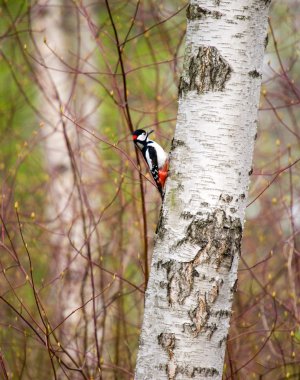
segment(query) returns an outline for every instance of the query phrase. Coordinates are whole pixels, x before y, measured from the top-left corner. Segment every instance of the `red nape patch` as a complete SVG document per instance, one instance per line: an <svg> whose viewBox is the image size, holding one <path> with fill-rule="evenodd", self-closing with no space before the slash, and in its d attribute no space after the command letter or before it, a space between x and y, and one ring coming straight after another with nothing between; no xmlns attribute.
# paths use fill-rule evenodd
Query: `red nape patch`
<svg viewBox="0 0 300 380"><path fill-rule="evenodd" d="M133 140L135 140L137 139L137 135L133 135L132 139L133 137Z"/></svg>

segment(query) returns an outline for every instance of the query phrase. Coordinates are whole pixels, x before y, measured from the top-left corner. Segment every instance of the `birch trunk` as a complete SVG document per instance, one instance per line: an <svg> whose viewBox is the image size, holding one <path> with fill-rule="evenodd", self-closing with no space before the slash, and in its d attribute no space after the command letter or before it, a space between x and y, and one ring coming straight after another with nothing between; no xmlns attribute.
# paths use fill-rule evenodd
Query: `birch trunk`
<svg viewBox="0 0 300 380"><path fill-rule="evenodd" d="M99 279L92 284L90 259L92 251L96 251L95 227L93 215L99 204L96 187L91 186L99 179L99 164L97 154L97 147L90 138L81 130L77 130L75 124L62 115L63 113L88 129L93 130L97 124L97 100L93 92L93 82L80 73L91 69L94 41L88 29L87 22L82 16L72 1L58 0L39 0L32 12L36 31L35 40L37 51L36 57L40 64L36 66L42 91L40 105L41 111L45 117L43 131L46 168L50 178L49 184L48 203L46 210L48 221L47 228L52 231L53 263L53 277L61 277L58 287L52 292L55 299L59 293L57 301L58 323L64 320L61 339L65 346L82 362L89 363L89 359L93 358L95 368L99 366L95 351L100 358L100 350L101 331L97 314L101 296L96 301L92 301L95 289L99 287ZM93 302L98 302L93 311ZM81 1L82 6L86 3Z"/></svg>
<svg viewBox="0 0 300 380"><path fill-rule="evenodd" d="M269 0L241 0L223 1L191 0L187 10L188 19L184 65L179 87L179 104L177 124L171 151L171 166L155 244L150 277L146 294L145 312L136 370L135 380L158 379L221 379L233 296L236 287L238 263L256 129L262 67L267 30Z"/></svg>

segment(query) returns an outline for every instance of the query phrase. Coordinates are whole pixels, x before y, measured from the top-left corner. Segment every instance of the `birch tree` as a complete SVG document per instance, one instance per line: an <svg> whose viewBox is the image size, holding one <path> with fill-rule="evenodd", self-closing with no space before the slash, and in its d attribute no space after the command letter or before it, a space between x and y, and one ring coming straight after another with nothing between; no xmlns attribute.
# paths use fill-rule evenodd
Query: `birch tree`
<svg viewBox="0 0 300 380"><path fill-rule="evenodd" d="M145 312L137 364L135 379L221 379L233 295L237 285L237 273L248 188L256 130L263 58L267 37L267 24L269 0L241 0L223 1L191 0L187 10L187 24L186 45L183 70L179 85L179 105L176 131L171 150L171 165L156 238L145 304Z"/></svg>
<svg viewBox="0 0 300 380"><path fill-rule="evenodd" d="M91 69L93 61L94 40L88 28L87 21L83 15L85 2L81 2L80 8L70 1L48 1L40 0L31 12L38 32L35 36L37 67L42 90L40 105L45 118L43 128L45 159L48 174L51 178L48 197L49 201L46 210L48 225L53 231L52 243L54 248L53 271L63 281L59 281L58 320L64 321L62 339L67 346L79 352L78 357L83 360L97 352L98 363L100 359L100 348L101 330L98 325L99 319L97 312L101 297L95 300L95 289L98 285L91 262L91 253L97 249L95 245L96 239L94 212L98 205L98 196L93 193L92 182L99 176L97 173L99 165L95 144L91 141L90 136L79 130L71 120L80 123L93 130L98 122L96 112L99 104L93 91L93 81L81 73Z"/></svg>

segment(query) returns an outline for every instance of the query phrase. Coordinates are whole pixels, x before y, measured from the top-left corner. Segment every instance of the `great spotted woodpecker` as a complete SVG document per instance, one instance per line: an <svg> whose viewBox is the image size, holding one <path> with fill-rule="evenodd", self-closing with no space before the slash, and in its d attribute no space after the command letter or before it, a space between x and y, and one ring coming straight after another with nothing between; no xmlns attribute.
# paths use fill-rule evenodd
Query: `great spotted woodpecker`
<svg viewBox="0 0 300 380"><path fill-rule="evenodd" d="M136 146L140 149L147 164L149 168L154 180L161 195L163 198L163 190L168 173L168 168L169 164L168 155L163 149L160 145L153 141L148 138L153 131L147 132L141 129L137 129L133 134L133 140Z"/></svg>

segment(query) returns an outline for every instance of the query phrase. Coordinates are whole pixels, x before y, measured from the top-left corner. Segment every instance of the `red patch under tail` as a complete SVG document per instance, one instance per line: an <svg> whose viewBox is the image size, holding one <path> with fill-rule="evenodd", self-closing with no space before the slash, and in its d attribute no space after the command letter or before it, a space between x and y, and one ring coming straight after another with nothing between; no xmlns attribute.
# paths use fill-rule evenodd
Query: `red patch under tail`
<svg viewBox="0 0 300 380"><path fill-rule="evenodd" d="M167 159L164 165L159 171L159 181L162 187L163 188L165 184L166 179L168 175L169 163L169 162Z"/></svg>

